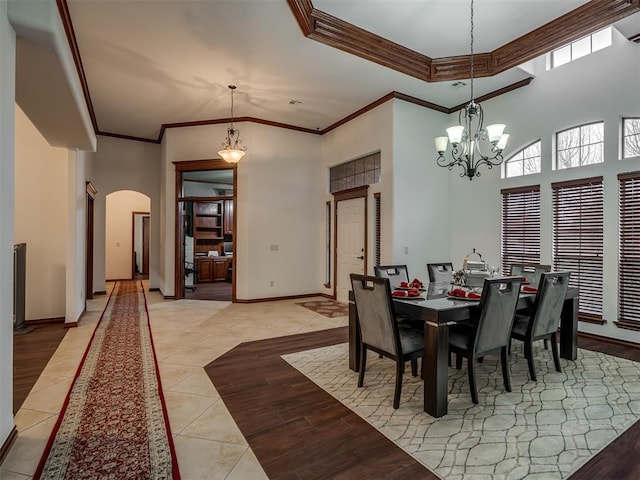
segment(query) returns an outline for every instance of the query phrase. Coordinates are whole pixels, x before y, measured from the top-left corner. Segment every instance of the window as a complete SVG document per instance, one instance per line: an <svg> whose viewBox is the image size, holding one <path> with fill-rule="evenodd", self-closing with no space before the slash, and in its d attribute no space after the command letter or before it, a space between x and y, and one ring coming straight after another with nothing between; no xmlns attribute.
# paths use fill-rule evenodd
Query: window
<svg viewBox="0 0 640 480"><path fill-rule="evenodd" d="M521 176L536 173L540 173L541 169L541 142L539 139L538 141L524 148L509 158L505 163L505 178Z"/></svg>
<svg viewBox="0 0 640 480"><path fill-rule="evenodd" d="M638 285L640 285L640 172L618 175L619 189L619 264L618 318L617 327L640 330L640 297L638 293Z"/></svg>
<svg viewBox="0 0 640 480"><path fill-rule="evenodd" d="M603 182L602 177L593 178L552 184L553 216L553 252L554 270L571 270L570 286L580 288L580 319L602 324L602 294L603 266L602 262L603 240Z"/></svg>
<svg viewBox="0 0 640 480"><path fill-rule="evenodd" d="M612 45L612 31L610 26L586 37L582 38L551 52L551 59L550 68L556 68L572 61Z"/></svg>
<svg viewBox="0 0 640 480"><path fill-rule="evenodd" d="M623 158L640 157L640 118L623 118Z"/></svg>
<svg viewBox="0 0 640 480"><path fill-rule="evenodd" d="M580 126L562 131L556 134L556 163L558 169L562 169L582 166L591 164L602 163L604 159L604 122L598 122Z"/></svg>
<svg viewBox="0 0 640 480"><path fill-rule="evenodd" d="M381 160L380 152L372 154L330 168L330 193L334 193L380 182Z"/></svg>
<svg viewBox="0 0 640 480"><path fill-rule="evenodd" d="M539 185L502 190L501 262L502 273L509 276L512 264L540 264L540 189Z"/></svg>

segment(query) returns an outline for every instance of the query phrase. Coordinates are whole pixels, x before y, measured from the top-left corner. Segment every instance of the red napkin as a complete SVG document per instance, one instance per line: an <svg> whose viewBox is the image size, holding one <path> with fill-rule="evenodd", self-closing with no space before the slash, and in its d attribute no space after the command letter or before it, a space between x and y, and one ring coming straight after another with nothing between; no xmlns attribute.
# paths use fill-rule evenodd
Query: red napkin
<svg viewBox="0 0 640 480"><path fill-rule="evenodd" d="M402 288L409 288L409 284L410 283L402 281L404 282L400 282L399 286Z"/></svg>
<svg viewBox="0 0 640 480"><path fill-rule="evenodd" d="M458 288L456 288L448 292L448 295L451 296L461 298L477 299L481 299L481 295L475 292L470 291L466 291L462 289Z"/></svg>
<svg viewBox="0 0 640 480"><path fill-rule="evenodd" d="M521 287L523 292L533 293L537 293L538 291L539 290L535 287L525 285Z"/></svg>
<svg viewBox="0 0 640 480"><path fill-rule="evenodd" d="M392 292L392 296L397 297L416 297L420 296L420 294L419 290L415 289L411 289L407 290L395 290Z"/></svg>
<svg viewBox="0 0 640 480"><path fill-rule="evenodd" d="M409 285L409 287L419 289L424 287L423 283L418 279L416 278L414 278Z"/></svg>

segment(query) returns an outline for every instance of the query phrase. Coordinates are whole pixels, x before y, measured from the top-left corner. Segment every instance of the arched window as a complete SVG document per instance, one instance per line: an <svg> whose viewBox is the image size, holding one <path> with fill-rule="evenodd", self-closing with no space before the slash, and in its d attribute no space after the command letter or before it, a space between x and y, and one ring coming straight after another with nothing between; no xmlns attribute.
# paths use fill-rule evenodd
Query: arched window
<svg viewBox="0 0 640 480"><path fill-rule="evenodd" d="M541 141L538 140L511 156L505 163L504 178L508 178L520 176L537 173L540 173L541 169Z"/></svg>

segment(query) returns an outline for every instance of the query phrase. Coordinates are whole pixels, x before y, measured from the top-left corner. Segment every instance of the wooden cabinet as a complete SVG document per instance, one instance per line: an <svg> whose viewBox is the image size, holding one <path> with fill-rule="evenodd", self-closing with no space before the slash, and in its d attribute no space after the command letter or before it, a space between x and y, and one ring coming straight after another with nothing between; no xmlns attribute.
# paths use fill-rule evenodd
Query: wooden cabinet
<svg viewBox="0 0 640 480"><path fill-rule="evenodd" d="M223 201L203 201L194 203L194 216L193 225L194 247L195 253L207 253L213 250L219 250L219 241L223 239Z"/></svg>
<svg viewBox="0 0 640 480"><path fill-rule="evenodd" d="M198 257L196 260L196 271L197 269L196 283L207 283L217 281L223 281L227 279L228 269L230 259L223 257Z"/></svg>
<svg viewBox="0 0 640 480"><path fill-rule="evenodd" d="M233 200L224 200L224 235L233 235L234 205Z"/></svg>

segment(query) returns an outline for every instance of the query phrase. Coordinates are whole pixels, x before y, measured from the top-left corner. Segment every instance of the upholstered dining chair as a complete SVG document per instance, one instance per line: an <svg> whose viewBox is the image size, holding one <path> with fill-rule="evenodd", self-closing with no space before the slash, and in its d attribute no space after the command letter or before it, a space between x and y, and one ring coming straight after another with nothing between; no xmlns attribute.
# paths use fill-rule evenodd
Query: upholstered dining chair
<svg viewBox="0 0 640 480"><path fill-rule="evenodd" d="M475 364L476 360L488 354L500 351L504 386L506 391L511 391L511 386L508 361L508 349L510 342L511 332L522 281L520 277L505 277L507 278L485 279L479 308L473 328L451 330L449 337L450 351L456 354L456 368L460 369L462 364L462 357L467 357L468 373L472 400L474 404L478 404L478 397L475 370Z"/></svg>
<svg viewBox="0 0 640 480"><path fill-rule="evenodd" d="M556 272L542 273L538 285L538 290L534 304L529 315L516 314L511 336L514 339L524 342L524 352L528 362L529 372L531 380L537 381L533 356L533 342L542 339L550 341L553 360L556 371L561 372L558 353L557 331L571 272L566 272Z"/></svg>
<svg viewBox="0 0 640 480"><path fill-rule="evenodd" d="M453 282L453 268L452 263L443 262L445 263L427 263L427 269L430 282Z"/></svg>
<svg viewBox="0 0 640 480"><path fill-rule="evenodd" d="M374 273L376 277L383 278L388 278L391 285L391 287L396 287L402 282L410 282L409 274L408 273L408 269L406 265L385 265L383 266L374 266Z"/></svg>
<svg viewBox="0 0 640 480"><path fill-rule="evenodd" d="M526 281L530 283L530 285L537 285L539 281L541 274L545 272L549 272L551 269L551 265L535 264L511 264L510 276L520 276L526 278Z"/></svg>
<svg viewBox="0 0 640 480"><path fill-rule="evenodd" d="M408 325L396 321L389 280L384 278L352 274L350 276L362 341L361 346L361 359L358 382L358 387L362 387L366 369L366 350L372 350L396 362L396 375L393 408L397 410L399 406L405 362L410 361L413 376L417 376L417 359L424 357L424 339L423 332Z"/></svg>

